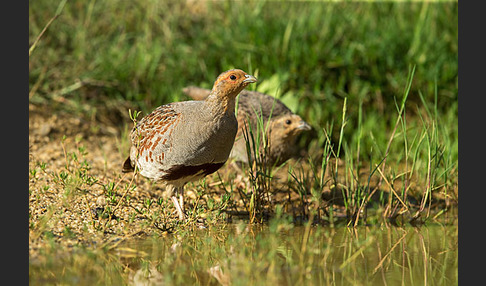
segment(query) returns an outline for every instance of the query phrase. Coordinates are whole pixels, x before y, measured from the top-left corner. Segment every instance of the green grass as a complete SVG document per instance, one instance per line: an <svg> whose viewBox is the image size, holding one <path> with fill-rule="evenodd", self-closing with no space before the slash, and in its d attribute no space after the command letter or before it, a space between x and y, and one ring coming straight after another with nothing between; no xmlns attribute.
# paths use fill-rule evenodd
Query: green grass
<svg viewBox="0 0 486 286"><path fill-rule="evenodd" d="M304 215L325 214L331 224L334 204L322 200L321 193L324 189L342 194L348 224L357 225L362 217L366 221L367 207L371 206L385 218L396 219L397 215L406 214L408 221L431 217L430 208L438 197L446 203L442 210L457 202L458 130L457 122L458 58L458 3L453 1L407 3L389 2L344 2L210 1L69 1L59 4L48 1L29 1L29 12L29 99L31 104L50 107L57 111L67 111L114 124L124 133L121 144L125 146L127 125L131 126L128 110L141 110L144 115L160 104L188 99L182 95L181 89L190 84L208 88L220 72L235 67L241 68L258 77L259 81L253 88L278 97L314 127L315 132L302 136L300 143L309 150L309 156L303 159L310 167L304 170L289 166L290 184L300 196ZM258 196L262 197L269 191L269 172L256 169L253 173L253 190L264 190ZM80 182L68 181L59 174L61 184L75 187ZM232 185L224 185L227 195L232 194ZM257 208L267 208L262 198ZM129 150L120 150L122 158ZM36 40L48 23L46 31Z"/></svg>

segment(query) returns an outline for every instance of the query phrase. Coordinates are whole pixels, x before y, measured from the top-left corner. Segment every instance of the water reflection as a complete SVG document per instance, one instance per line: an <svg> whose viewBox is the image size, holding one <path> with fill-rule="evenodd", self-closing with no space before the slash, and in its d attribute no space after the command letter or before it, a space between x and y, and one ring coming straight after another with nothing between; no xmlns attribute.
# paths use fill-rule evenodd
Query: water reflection
<svg viewBox="0 0 486 286"><path fill-rule="evenodd" d="M145 251L145 255L133 257L118 253L122 263L129 269L128 283L134 285L174 285L184 284L223 285L300 285L304 284L325 285L333 284L340 285L428 285L432 284L449 285L457 285L457 225L448 226L434 225L420 228L406 227L362 227L356 228L294 227L286 225L276 225L253 227L246 225L239 225L232 228L203 230L170 237L149 239L127 242L122 248Z"/></svg>
<svg viewBox="0 0 486 286"><path fill-rule="evenodd" d="M429 225L418 228L410 227L360 227L356 228L315 226L294 226L288 223L277 221L264 226L250 226L246 224L226 225L206 229L179 231L175 234L130 240L106 247L77 247L70 249L62 249L54 244L44 250L39 257L29 262L29 284L134 285L348 285L458 285L458 225Z"/></svg>

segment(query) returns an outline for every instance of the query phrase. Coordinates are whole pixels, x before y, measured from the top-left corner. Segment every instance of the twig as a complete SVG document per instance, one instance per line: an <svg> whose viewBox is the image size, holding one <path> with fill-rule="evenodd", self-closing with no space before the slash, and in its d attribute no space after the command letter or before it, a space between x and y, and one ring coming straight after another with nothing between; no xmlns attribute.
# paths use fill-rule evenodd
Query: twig
<svg viewBox="0 0 486 286"><path fill-rule="evenodd" d="M387 253L380 261L376 267L375 267L373 271L373 275L377 272L380 267L382 267L382 265L384 261L393 251L400 242L406 237L407 233L404 233L402 237L397 241Z"/></svg>
<svg viewBox="0 0 486 286"><path fill-rule="evenodd" d="M399 123L402 117L403 111L404 113L405 103L408 97L411 87L413 78L415 71L415 66L414 66L408 77L407 81L408 81L405 91L404 96L402 99L401 105L393 131L388 142L381 170L384 171L385 169L386 164L386 160L388 156L390 148L392 143ZM383 179L383 175L379 180L377 184L372 192L374 192L381 186Z"/></svg>

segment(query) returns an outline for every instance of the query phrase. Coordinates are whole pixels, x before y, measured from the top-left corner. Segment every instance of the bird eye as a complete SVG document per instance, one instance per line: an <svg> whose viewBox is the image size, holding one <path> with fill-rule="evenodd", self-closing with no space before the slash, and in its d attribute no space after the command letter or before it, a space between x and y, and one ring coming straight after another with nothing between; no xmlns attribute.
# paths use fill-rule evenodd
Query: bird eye
<svg viewBox="0 0 486 286"><path fill-rule="evenodd" d="M235 80L236 78L236 76L235 75L231 75L230 78L231 80Z"/></svg>
<svg viewBox="0 0 486 286"><path fill-rule="evenodd" d="M286 120L286 122L284 122L288 125L291 124L291 120Z"/></svg>

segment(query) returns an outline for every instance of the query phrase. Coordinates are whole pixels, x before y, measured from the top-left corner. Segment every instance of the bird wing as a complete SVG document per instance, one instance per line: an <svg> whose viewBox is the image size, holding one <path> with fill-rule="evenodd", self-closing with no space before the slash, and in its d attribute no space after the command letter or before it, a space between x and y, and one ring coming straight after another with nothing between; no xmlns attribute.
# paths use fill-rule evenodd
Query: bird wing
<svg viewBox="0 0 486 286"><path fill-rule="evenodd" d="M137 148L137 156L146 161L157 160L160 162L164 160L164 151L170 148L170 138L173 131L178 122L180 121L181 115L176 109L176 103L171 103L158 107L151 113L140 120L133 129L130 136L133 146Z"/></svg>

